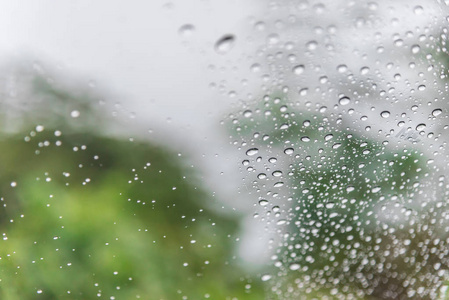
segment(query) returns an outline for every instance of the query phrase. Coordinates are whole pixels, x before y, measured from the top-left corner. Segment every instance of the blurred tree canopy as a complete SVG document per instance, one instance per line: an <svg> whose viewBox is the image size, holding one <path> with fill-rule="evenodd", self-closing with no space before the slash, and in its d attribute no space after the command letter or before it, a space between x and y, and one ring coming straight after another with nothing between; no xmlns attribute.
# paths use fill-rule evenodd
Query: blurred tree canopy
<svg viewBox="0 0 449 300"><path fill-rule="evenodd" d="M3 238L0 242L0 298L8 300L37 299L262 299L263 295L258 281L253 282L237 264L234 257L235 235L238 229L238 218L220 212L212 204L208 191L195 176L195 172L182 161L180 157L163 146L148 143L103 136L101 132L109 123L93 106L96 99L82 88L65 88L45 75L21 71L13 78L21 83L15 90L15 99L19 104L11 109L11 101L3 101L3 120L11 120L11 115L19 116L15 124L4 123L0 141L0 232ZM29 98L27 105L21 105L19 99Z"/></svg>
<svg viewBox="0 0 449 300"><path fill-rule="evenodd" d="M346 299L403 299L411 297L436 297L444 280L444 273L449 267L447 252L448 234L444 229L447 223L435 222L445 218L441 209L443 202L427 200L422 191L429 182L424 179L428 174L425 157L406 140L408 147L390 146L388 141L379 141L350 129L341 116L311 109L297 109L295 103L281 93L274 93L230 116L230 131L236 144L248 155L243 164L248 172L247 181L258 192L259 215L269 230L281 239L275 248L274 264L277 268L272 274L273 297L281 299L309 299L342 297Z"/></svg>

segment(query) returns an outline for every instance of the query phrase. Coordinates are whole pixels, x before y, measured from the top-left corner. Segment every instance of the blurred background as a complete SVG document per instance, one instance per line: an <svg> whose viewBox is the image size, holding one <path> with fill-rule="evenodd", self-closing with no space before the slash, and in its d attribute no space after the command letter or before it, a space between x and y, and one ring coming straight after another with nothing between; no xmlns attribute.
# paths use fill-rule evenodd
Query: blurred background
<svg viewBox="0 0 449 300"><path fill-rule="evenodd" d="M449 223L447 170L448 108L447 100L449 56L447 52L448 10L446 1L285 1L134 1L38 1L0 3L0 204L0 299L447 299L449 260Z"/></svg>

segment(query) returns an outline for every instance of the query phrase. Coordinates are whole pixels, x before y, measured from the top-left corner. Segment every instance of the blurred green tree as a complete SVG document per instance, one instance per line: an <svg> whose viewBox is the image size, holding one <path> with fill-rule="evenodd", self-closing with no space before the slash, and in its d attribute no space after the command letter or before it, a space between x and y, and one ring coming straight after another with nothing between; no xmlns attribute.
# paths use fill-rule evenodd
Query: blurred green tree
<svg viewBox="0 0 449 300"><path fill-rule="evenodd" d="M107 120L94 108L95 98L83 89L68 89L44 76L20 71L18 77L22 85L18 92L33 98L29 106L15 108L20 121L15 124L3 124L0 140L0 231L3 238L0 242L0 298L8 300L39 299L263 299L260 282L253 282L237 264L233 256L239 216L224 213L211 203L212 198L195 174L177 155L164 146L103 136L101 131L108 126ZM3 101L3 121L14 112L8 103Z"/></svg>
<svg viewBox="0 0 449 300"><path fill-rule="evenodd" d="M449 266L447 255L447 232L442 224L435 221L444 219L444 214L440 209L442 202L430 201L420 196L427 174L426 160L420 152L412 147L398 147L388 145L388 141L376 141L344 126L341 116L307 110L301 111L281 93L275 93L231 116L231 134L243 152L253 149L244 163L249 172L247 179L258 191L262 217L276 235L281 238L273 256L277 270L273 272L273 294L281 299L349 298L384 299L403 299L411 297L435 297L444 280L444 275Z"/></svg>

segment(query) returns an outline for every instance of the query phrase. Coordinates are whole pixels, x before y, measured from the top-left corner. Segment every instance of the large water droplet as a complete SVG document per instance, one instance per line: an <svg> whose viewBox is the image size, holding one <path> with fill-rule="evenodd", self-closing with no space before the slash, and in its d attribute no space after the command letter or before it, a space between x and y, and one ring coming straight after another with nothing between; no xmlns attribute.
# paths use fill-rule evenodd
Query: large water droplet
<svg viewBox="0 0 449 300"><path fill-rule="evenodd" d="M345 106L343 105L348 105L350 102L350 98L345 96L341 97L339 100L339 104Z"/></svg>
<svg viewBox="0 0 449 300"><path fill-rule="evenodd" d="M255 155L257 154L259 150L256 148L252 148L248 150L247 149L246 155L251 156Z"/></svg>
<svg viewBox="0 0 449 300"><path fill-rule="evenodd" d="M267 281L271 279L273 277L271 275L267 274L266 274L262 276L261 279L263 281Z"/></svg>
<svg viewBox="0 0 449 300"><path fill-rule="evenodd" d="M442 110L440 109L436 109L432 111L432 115L435 117L441 114L442 112Z"/></svg>
<svg viewBox="0 0 449 300"><path fill-rule="evenodd" d="M387 118L390 116L390 112L388 111L382 111L380 115L382 116L380 117Z"/></svg>
<svg viewBox="0 0 449 300"><path fill-rule="evenodd" d="M299 75L303 73L305 69L304 65L298 65L294 67L293 68L292 70L294 74Z"/></svg>
<svg viewBox="0 0 449 300"><path fill-rule="evenodd" d="M268 200L264 199L260 199L262 200L259 200L259 205L264 206L268 205L269 201L268 203Z"/></svg>
<svg viewBox="0 0 449 300"><path fill-rule="evenodd" d="M294 150L293 148L288 148L284 150L285 155L286 154L289 155L293 154Z"/></svg>
<svg viewBox="0 0 449 300"><path fill-rule="evenodd" d="M420 124L418 124L416 128L416 130L421 131L425 129L426 128L426 124L422 123Z"/></svg>
<svg viewBox="0 0 449 300"><path fill-rule="evenodd" d="M233 47L235 42L235 36L230 34L227 34L220 38L215 44L215 51L220 54L225 54L229 52Z"/></svg>

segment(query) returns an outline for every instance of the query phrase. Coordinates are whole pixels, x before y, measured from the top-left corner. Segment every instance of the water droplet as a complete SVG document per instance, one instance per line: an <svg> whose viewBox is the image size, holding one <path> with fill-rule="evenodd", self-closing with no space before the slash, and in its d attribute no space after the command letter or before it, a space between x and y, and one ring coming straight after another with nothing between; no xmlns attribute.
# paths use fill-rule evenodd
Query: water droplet
<svg viewBox="0 0 449 300"><path fill-rule="evenodd" d="M261 65L257 63L254 64L250 66L252 67L250 67L251 71L255 73L260 71L261 69Z"/></svg>
<svg viewBox="0 0 449 300"><path fill-rule="evenodd" d="M252 111L251 110L247 110L243 112L243 116L247 118L251 117L252 115Z"/></svg>
<svg viewBox="0 0 449 300"><path fill-rule="evenodd" d="M310 140L310 138L306 136L302 137L301 136L301 141L305 142L309 142Z"/></svg>
<svg viewBox="0 0 449 300"><path fill-rule="evenodd" d="M311 41L306 44L306 48L311 51L315 50L317 48L318 44L316 41Z"/></svg>
<svg viewBox="0 0 449 300"><path fill-rule="evenodd" d="M325 141L329 141L330 140L334 137L333 134L329 134L324 137Z"/></svg>
<svg viewBox="0 0 449 300"><path fill-rule="evenodd" d="M417 15L421 15L424 11L423 7L418 5L419 6L415 6L414 9L414 13Z"/></svg>
<svg viewBox="0 0 449 300"><path fill-rule="evenodd" d="M264 206L268 205L269 201L268 203L268 200L264 199L260 199L262 200L259 200L259 204L260 206Z"/></svg>
<svg viewBox="0 0 449 300"><path fill-rule="evenodd" d="M436 109L432 111L432 115L435 117L441 114L442 112L442 110L440 109Z"/></svg>
<svg viewBox="0 0 449 300"><path fill-rule="evenodd" d="M426 86L424 85L419 85L418 88L419 91L424 91L426 88Z"/></svg>
<svg viewBox="0 0 449 300"><path fill-rule="evenodd" d="M388 111L382 111L380 115L382 116L380 117L387 118L390 116L390 112Z"/></svg>
<svg viewBox="0 0 449 300"><path fill-rule="evenodd" d="M351 192L355 190L355 187L351 186L348 186L346 189L347 192Z"/></svg>
<svg viewBox="0 0 449 300"><path fill-rule="evenodd" d="M345 96L343 98L342 96L339 100L339 104L345 106L343 105L348 105L350 102L350 98Z"/></svg>
<svg viewBox="0 0 449 300"><path fill-rule="evenodd" d="M337 149L341 147L342 144L340 143L335 143L332 147L333 149Z"/></svg>
<svg viewBox="0 0 449 300"><path fill-rule="evenodd" d="M262 276L261 279L261 280L265 282L266 281L270 280L272 277L271 275L267 274L266 274Z"/></svg>
<svg viewBox="0 0 449 300"><path fill-rule="evenodd" d="M347 71L348 69L346 65L342 64L342 65L337 66L337 70L339 73L343 73Z"/></svg>
<svg viewBox="0 0 449 300"><path fill-rule="evenodd" d="M298 65L294 67L293 68L292 70L294 74L299 75L303 73L305 69L304 65Z"/></svg>
<svg viewBox="0 0 449 300"><path fill-rule="evenodd" d="M258 179L263 179L267 178L266 174L265 173L262 173L258 174L257 178L258 176Z"/></svg>
<svg viewBox="0 0 449 300"><path fill-rule="evenodd" d="M235 36L230 34L227 34L220 38L215 44L215 51L219 54L225 54L229 52L233 47L235 42Z"/></svg>
<svg viewBox="0 0 449 300"><path fill-rule="evenodd" d="M42 294L44 292L40 289L38 289L37 292L37 294Z"/></svg>
<svg viewBox="0 0 449 300"><path fill-rule="evenodd" d="M282 176L282 171L276 170L278 171L275 171L271 174L275 177L279 177Z"/></svg>
<svg viewBox="0 0 449 300"><path fill-rule="evenodd" d="M287 223L288 222L284 219L279 219L281 220L277 220L279 221L275 224L279 225L283 225Z"/></svg>
<svg viewBox="0 0 449 300"><path fill-rule="evenodd" d="M289 266L289 269L295 271L293 270L297 270L300 269L300 265L298 264L294 264L296 263L292 264Z"/></svg>
<svg viewBox="0 0 449 300"><path fill-rule="evenodd" d="M77 110L72 110L70 114L72 118L78 118L80 116L80 112Z"/></svg>
<svg viewBox="0 0 449 300"><path fill-rule="evenodd" d="M326 208L329 209L330 209L334 208L335 204L336 203L330 202L326 204Z"/></svg>
<svg viewBox="0 0 449 300"><path fill-rule="evenodd" d="M194 31L195 31L195 27L191 24L185 24L179 28L178 32L182 37L187 38L193 35Z"/></svg>
<svg viewBox="0 0 449 300"><path fill-rule="evenodd" d="M373 192L371 193L376 193L380 191L381 189L381 187L374 187L371 191Z"/></svg>
<svg viewBox="0 0 449 300"><path fill-rule="evenodd" d="M280 187L284 185L284 183L282 182L276 182L274 185L274 187Z"/></svg>
<svg viewBox="0 0 449 300"><path fill-rule="evenodd" d="M413 45L411 48L412 53L415 54L419 52L421 50L419 45Z"/></svg>
<svg viewBox="0 0 449 300"><path fill-rule="evenodd" d="M285 155L286 154L289 155L293 154L294 150L293 148L288 148L284 150Z"/></svg>
<svg viewBox="0 0 449 300"><path fill-rule="evenodd" d="M16 187L17 185L18 184L14 181L10 183L11 187Z"/></svg>
<svg viewBox="0 0 449 300"><path fill-rule="evenodd" d="M422 123L420 124L418 124L416 128L416 130L421 131L425 129L426 128L426 124Z"/></svg>
<svg viewBox="0 0 449 300"><path fill-rule="evenodd" d="M277 159L273 157L268 160L270 163L274 163L278 160Z"/></svg>
<svg viewBox="0 0 449 300"><path fill-rule="evenodd" d="M256 148L252 148L248 150L247 149L246 155L251 156L255 155L257 154L259 150Z"/></svg>
<svg viewBox="0 0 449 300"><path fill-rule="evenodd" d="M369 73L370 69L369 67L362 67L360 71L361 75L365 75Z"/></svg>

